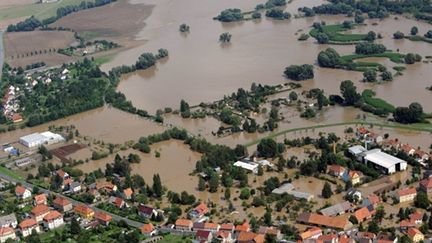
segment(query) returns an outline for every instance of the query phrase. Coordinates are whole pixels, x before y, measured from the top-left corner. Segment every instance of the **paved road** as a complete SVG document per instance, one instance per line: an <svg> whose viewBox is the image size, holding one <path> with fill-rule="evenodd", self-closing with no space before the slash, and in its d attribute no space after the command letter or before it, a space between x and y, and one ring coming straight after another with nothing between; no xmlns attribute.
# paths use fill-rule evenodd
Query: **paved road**
<svg viewBox="0 0 432 243"><path fill-rule="evenodd" d="M20 183L25 187L29 189L31 189L34 187L38 187L40 192L42 192L48 194L58 195L62 197L66 198L71 201L74 206L79 205L84 203L75 200L62 194L57 193L40 187L27 182L18 180L10 177L1 173L0 174L0 178L15 184ZM139 228L143 226L143 223L142 223L125 218L118 215L113 214L95 207L96 206L88 205L90 208L96 212L103 212L108 214L116 221L124 220L128 225L134 227Z"/></svg>

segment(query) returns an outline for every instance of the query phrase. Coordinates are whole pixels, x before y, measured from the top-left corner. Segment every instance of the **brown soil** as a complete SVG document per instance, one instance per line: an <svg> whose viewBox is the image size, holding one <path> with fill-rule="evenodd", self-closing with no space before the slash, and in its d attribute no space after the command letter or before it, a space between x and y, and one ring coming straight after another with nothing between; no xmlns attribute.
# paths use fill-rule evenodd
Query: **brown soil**
<svg viewBox="0 0 432 243"><path fill-rule="evenodd" d="M85 36L90 36L91 38L101 38L108 39L119 42L123 45L131 43L126 43L126 42L134 39L134 36L145 26L144 21L151 13L153 6L142 4L132 4L125 0L121 0L116 3L93 9L81 11L67 16L63 18L51 25L53 27L64 27L72 29Z"/></svg>
<svg viewBox="0 0 432 243"><path fill-rule="evenodd" d="M70 45L75 42L74 33L67 31L34 31L32 32L27 32L7 33L4 38L5 46L5 51L6 61L13 66L23 66L37 62L43 61L48 65L52 65L61 64L73 60L72 58L67 56L56 53L54 50L49 54L49 49L56 49L68 47ZM37 52L39 54L31 56L31 52Z"/></svg>

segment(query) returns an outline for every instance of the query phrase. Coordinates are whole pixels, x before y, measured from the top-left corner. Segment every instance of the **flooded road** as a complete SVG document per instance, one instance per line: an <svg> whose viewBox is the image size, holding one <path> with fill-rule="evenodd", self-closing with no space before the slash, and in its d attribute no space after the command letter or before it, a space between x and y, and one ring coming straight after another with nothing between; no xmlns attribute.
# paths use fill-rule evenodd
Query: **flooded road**
<svg viewBox="0 0 432 243"><path fill-rule="evenodd" d="M251 10L259 1L205 1L187 0L181 2L164 0L156 2L152 13L146 21L146 26L136 38L148 41L142 45L117 55L112 62L103 66L104 70L123 64L132 64L142 52L155 52L161 47L169 50L169 58L155 67L124 76L119 88L136 106L153 112L159 108L167 107L178 108L180 100L184 99L191 104L197 104L203 101L217 100L241 87L249 88L252 82L270 84L279 84L287 81L281 74L285 67L292 64L315 63L318 52L328 47L327 45L317 45L313 38L303 42L297 41L300 32L308 32L313 22L322 20L329 24L341 22L347 18L340 16L324 16L277 21L264 18L257 21L247 21L239 23L222 23L212 20L221 10L231 7L237 7L243 10ZM427 111L432 111L432 97L425 87L431 84L428 78L432 73L431 64L420 63L408 66L403 76L396 77L393 82L377 85L361 83L362 73L328 69L316 67L314 79L302 82L305 89L318 87L323 89L329 94L339 93L339 85L342 80L350 79L354 81L360 90L371 88L377 91L377 96L387 100L396 105L405 106L414 101L420 102ZM411 27L417 25L421 33L428 31L428 24L401 17L397 20L390 17L382 21L376 20L367 20L367 25L351 31L365 33L371 30L381 34L385 38L378 40L394 51L399 49L401 53L414 52L424 56L432 54L431 44L406 40L395 40L391 37L397 29L407 34ZM320 5L322 1L294 1L285 9L295 15L298 7ZM221 47L217 37L224 32L230 32L233 36L230 44ZM351 54L354 50L354 46L343 46L331 45L342 54ZM181 23L187 23L191 28L191 32L185 36L177 30Z"/></svg>

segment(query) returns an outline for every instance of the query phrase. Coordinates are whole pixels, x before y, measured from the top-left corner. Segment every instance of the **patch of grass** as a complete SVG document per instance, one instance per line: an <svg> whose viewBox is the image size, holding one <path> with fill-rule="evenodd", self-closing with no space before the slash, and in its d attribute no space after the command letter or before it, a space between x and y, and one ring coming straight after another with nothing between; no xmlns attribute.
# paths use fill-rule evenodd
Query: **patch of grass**
<svg viewBox="0 0 432 243"><path fill-rule="evenodd" d="M22 182L23 178L21 176L14 172L2 166L0 166L0 173L10 177L17 180L21 180Z"/></svg>
<svg viewBox="0 0 432 243"><path fill-rule="evenodd" d="M365 103L377 109L381 109L387 111L385 112L392 113L395 109L395 107L384 100L383 100L379 98L375 98L375 92L371 90L367 89L363 91L362 96Z"/></svg>
<svg viewBox="0 0 432 243"><path fill-rule="evenodd" d="M387 52L383 53L377 54L362 55L364 54L356 54L341 56L340 59L340 65L344 68L349 70L360 71L365 71L368 69L373 69L378 70L378 68L382 66L381 64L373 62L355 61L355 60L372 57L381 57L390 59L392 62L399 63L404 63L403 59L404 55L399 53Z"/></svg>
<svg viewBox="0 0 432 243"><path fill-rule="evenodd" d="M114 56L113 54L109 54L111 55L107 55L96 57L95 56L95 60L94 60L97 65L102 65L108 63L113 60Z"/></svg>
<svg viewBox="0 0 432 243"><path fill-rule="evenodd" d="M347 34L339 33L344 31L351 30L350 28L346 28L341 24L335 24L333 25L323 25L322 28L322 32L328 35L330 41L335 42L340 42L350 44L354 44L358 42L364 41L367 35L365 34ZM316 36L319 32L319 30L314 28L309 33L312 37L316 37Z"/></svg>
<svg viewBox="0 0 432 243"><path fill-rule="evenodd" d="M406 71L406 67L402 66L396 66L392 68L395 69L393 70L400 72L404 71L405 69Z"/></svg>
<svg viewBox="0 0 432 243"><path fill-rule="evenodd" d="M192 239L189 237L185 237L176 235L168 234L169 235L165 235L164 238L158 243L179 243L188 242Z"/></svg>
<svg viewBox="0 0 432 243"><path fill-rule="evenodd" d="M421 41L425 42L430 43L432 44L432 39L424 37L425 36L414 35L416 36L411 35L409 36L405 36L406 39L413 41Z"/></svg>

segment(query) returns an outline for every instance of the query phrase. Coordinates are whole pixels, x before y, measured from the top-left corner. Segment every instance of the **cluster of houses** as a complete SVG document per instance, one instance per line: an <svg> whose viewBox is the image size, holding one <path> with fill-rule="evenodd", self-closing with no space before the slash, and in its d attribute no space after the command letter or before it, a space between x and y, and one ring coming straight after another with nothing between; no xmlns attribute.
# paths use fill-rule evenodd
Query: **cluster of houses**
<svg viewBox="0 0 432 243"><path fill-rule="evenodd" d="M23 117L22 116L19 112L20 107L17 97L18 99L18 94L20 90L20 88L19 87L15 87L11 85L7 89L3 97L2 104L3 109L2 111L4 116L8 119L15 123L17 123L23 121Z"/></svg>
<svg viewBox="0 0 432 243"><path fill-rule="evenodd" d="M405 188L398 191L397 191L395 196L398 200L400 203L411 202L416 198L418 192L421 191L427 193L432 193L432 177L429 177L424 179L419 182L419 186L417 188L413 187Z"/></svg>

